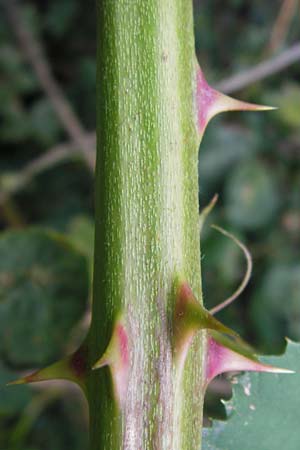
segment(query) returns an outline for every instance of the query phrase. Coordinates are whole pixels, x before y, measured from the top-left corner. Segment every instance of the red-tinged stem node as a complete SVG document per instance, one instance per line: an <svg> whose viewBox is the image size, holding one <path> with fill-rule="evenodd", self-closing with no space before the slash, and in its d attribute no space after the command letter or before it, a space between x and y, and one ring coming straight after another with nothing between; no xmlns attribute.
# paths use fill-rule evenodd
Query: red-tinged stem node
<svg viewBox="0 0 300 450"><path fill-rule="evenodd" d="M127 331L122 319L118 319L115 324L111 339L105 352L101 358L94 364L93 369L96 369L108 366L111 373L115 394L119 405L122 407L125 403L128 384L128 376L130 364L129 340Z"/></svg>
<svg viewBox="0 0 300 450"><path fill-rule="evenodd" d="M196 77L196 97L198 121L198 127L200 135L202 136L209 121L217 114L228 111L262 111L275 109L272 107L248 103L234 99L221 93L209 86L200 67L199 66Z"/></svg>

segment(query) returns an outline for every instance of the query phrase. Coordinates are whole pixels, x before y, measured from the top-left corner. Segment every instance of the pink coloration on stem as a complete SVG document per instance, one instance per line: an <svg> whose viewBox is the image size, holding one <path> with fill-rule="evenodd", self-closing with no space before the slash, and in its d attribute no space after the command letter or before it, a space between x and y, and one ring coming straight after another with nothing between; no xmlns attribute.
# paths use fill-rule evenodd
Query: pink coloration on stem
<svg viewBox="0 0 300 450"><path fill-rule="evenodd" d="M197 72L197 91L196 96L198 115L198 125L200 133L203 133L211 117L210 113L213 108L213 106L216 102L218 97L218 92L211 88L208 84L205 78L201 69L199 68Z"/></svg>
<svg viewBox="0 0 300 450"><path fill-rule="evenodd" d="M186 334L185 340L182 343L180 348L176 349L175 356L175 360L178 373L182 373L186 359L194 337L196 333L197 332L193 330Z"/></svg>
<svg viewBox="0 0 300 450"><path fill-rule="evenodd" d="M198 126L200 134L202 135L209 121L216 115L222 112L231 111L257 111L270 110L275 108L266 106L253 104L237 100L225 95L210 87L205 78L201 69L198 68L196 79L196 97L198 120Z"/></svg>
<svg viewBox="0 0 300 450"><path fill-rule="evenodd" d="M129 364L129 358L128 341L128 337L125 329L123 325L119 323L119 324L116 325L116 333L118 338L119 344L119 348L121 360L121 365L124 366L128 366Z"/></svg>
<svg viewBox="0 0 300 450"><path fill-rule="evenodd" d="M118 339L118 358L112 362L110 366L116 392L121 406L125 403L128 384L129 366L129 357L128 336L126 331L123 325L118 324L116 328L116 332Z"/></svg>
<svg viewBox="0 0 300 450"><path fill-rule="evenodd" d="M207 386L211 380L221 373L233 371L255 371L260 372L283 373L293 373L292 371L285 369L278 368L268 365L262 363L255 358L251 359L224 346L211 337L209 337L207 344L206 373L205 387Z"/></svg>
<svg viewBox="0 0 300 450"><path fill-rule="evenodd" d="M114 389L119 404L121 407L125 404L128 382L128 378L130 365L129 344L128 334L124 325L121 321L117 321L113 332L111 340L103 356L97 361L93 367L93 369L102 368L100 367L108 366L111 372Z"/></svg>

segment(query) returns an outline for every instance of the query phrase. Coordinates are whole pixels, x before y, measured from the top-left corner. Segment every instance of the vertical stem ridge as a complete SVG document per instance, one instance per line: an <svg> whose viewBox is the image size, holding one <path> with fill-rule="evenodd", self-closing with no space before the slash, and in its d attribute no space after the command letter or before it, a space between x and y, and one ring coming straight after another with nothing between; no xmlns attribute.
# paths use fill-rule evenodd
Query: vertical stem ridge
<svg viewBox="0 0 300 450"><path fill-rule="evenodd" d="M186 278L196 294L201 299L200 252L198 224L198 182L197 159L198 142L194 100L196 73L193 30L192 0L98 0L97 113L96 226L93 315L89 341L91 363L96 361L107 346L116 315L123 311L130 344L130 370L127 394L121 410L114 399L109 370L104 368L92 374L88 381L91 425L91 450L198 450L200 446L202 417L202 336L196 339L188 357L183 373L179 374L174 366L172 350L172 318L174 303L174 283L178 273Z"/></svg>

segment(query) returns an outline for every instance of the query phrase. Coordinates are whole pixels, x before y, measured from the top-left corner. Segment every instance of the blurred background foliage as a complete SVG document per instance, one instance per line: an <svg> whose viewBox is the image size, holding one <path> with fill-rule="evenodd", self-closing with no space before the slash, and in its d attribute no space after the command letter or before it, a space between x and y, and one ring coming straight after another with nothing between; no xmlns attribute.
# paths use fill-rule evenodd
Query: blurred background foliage
<svg viewBox="0 0 300 450"><path fill-rule="evenodd" d="M5 0L0 4L0 228L0 450L83 449L87 446L87 417L85 404L75 388L56 383L26 387L4 388L5 383L30 370L47 364L78 346L88 326L93 247L93 175L90 161L81 147L92 152L94 148L95 108L95 61L96 37L94 0L31 0L19 2L19 17L8 20ZM200 204L206 205L214 194L219 193L219 201L202 233L202 261L205 305L212 307L230 295L242 278L245 268L243 256L235 244L209 227L209 223L217 223L237 235L250 249L254 262L254 273L250 284L237 302L219 315L220 319L239 331L261 351L275 353L283 351L285 336L300 340L300 66L299 62L259 82L250 83L234 95L245 100L278 106L278 111L263 113L231 113L218 118L208 127L201 147L199 168ZM228 77L281 53L300 39L299 0L196 0L195 5L195 32L198 57L210 83L216 85ZM29 61L32 43L42 46L47 69L61 88L63 100L81 120L67 124L53 104L56 91L40 83L39 68ZM215 394L213 390L206 404L210 415L213 406ZM20 22L30 34L17 38ZM33 52L38 61L41 55Z"/></svg>

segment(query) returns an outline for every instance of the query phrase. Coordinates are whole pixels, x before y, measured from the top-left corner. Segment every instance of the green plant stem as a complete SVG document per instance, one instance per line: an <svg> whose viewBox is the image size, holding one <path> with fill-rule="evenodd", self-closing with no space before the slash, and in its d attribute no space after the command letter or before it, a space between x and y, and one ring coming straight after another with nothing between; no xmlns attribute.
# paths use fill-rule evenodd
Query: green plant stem
<svg viewBox="0 0 300 450"><path fill-rule="evenodd" d="M199 238L197 153L199 144L196 126L194 97L196 73L193 29L192 0L98 0L97 111L96 216L96 231L93 310L89 342L90 362L94 363L104 352L109 342L114 322L118 314L123 313L128 332L130 345L130 371L126 398L121 409L114 397L109 369L105 368L95 371L88 380L91 429L91 450L195 450L200 448L202 421L202 356L204 339L200 334L193 342L182 375L174 365L172 346L172 322L175 297L174 286L178 275L186 279L197 297L201 300L200 247Z"/></svg>

